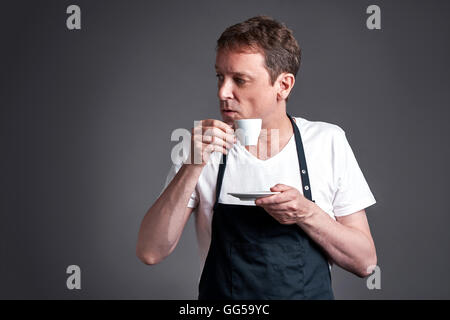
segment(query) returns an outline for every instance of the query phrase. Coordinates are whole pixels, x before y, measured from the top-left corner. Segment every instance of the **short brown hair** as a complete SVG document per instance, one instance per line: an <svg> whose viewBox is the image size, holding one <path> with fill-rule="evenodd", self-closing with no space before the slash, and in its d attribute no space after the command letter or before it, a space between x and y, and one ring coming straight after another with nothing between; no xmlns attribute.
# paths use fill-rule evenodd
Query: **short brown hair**
<svg viewBox="0 0 450 320"><path fill-rule="evenodd" d="M300 66L301 58L301 50L291 30L281 23L268 16L256 16L245 21L231 26L225 30L217 41L216 51L224 49L240 51L260 51L265 57L265 64L271 79L271 84L273 85L278 76L284 72L288 72L296 76Z"/></svg>

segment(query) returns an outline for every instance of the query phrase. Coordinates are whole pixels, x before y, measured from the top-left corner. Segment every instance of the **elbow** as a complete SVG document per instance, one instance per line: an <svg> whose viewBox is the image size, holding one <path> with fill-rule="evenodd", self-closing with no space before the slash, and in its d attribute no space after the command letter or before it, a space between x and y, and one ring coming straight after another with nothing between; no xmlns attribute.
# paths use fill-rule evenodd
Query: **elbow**
<svg viewBox="0 0 450 320"><path fill-rule="evenodd" d="M158 258L157 258L150 255L138 255L138 257L141 261L142 262L147 265L155 265L161 262L163 260Z"/></svg>
<svg viewBox="0 0 450 320"><path fill-rule="evenodd" d="M137 256L141 262L142 262L147 265L155 265L161 262L163 259L155 257L156 256L149 255L137 254Z"/></svg>
<svg viewBox="0 0 450 320"><path fill-rule="evenodd" d="M163 260L163 258L158 256L151 253L145 252L146 251L139 249L141 248L137 248L136 253L136 255L140 261L147 265L155 265L159 263Z"/></svg>
<svg viewBox="0 0 450 320"><path fill-rule="evenodd" d="M367 277L372 274L372 273L375 269L377 266L377 258L376 254L373 254L372 256L366 259L360 264L360 268L356 271L356 275L361 278L363 278Z"/></svg>
<svg viewBox="0 0 450 320"><path fill-rule="evenodd" d="M143 248L138 244L136 251L136 254L140 261L147 265L155 265L161 262L167 257L170 255L174 248L174 246L172 246L169 250L165 249L156 250L156 249Z"/></svg>

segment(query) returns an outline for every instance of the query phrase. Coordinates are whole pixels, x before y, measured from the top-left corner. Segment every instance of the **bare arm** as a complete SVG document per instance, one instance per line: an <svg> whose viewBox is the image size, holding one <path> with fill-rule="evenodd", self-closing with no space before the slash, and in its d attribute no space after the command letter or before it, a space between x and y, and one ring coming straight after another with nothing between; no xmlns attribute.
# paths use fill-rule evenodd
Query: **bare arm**
<svg viewBox="0 0 450 320"><path fill-rule="evenodd" d="M336 221L320 208L316 206L316 212L308 218L303 220L300 225L305 232L324 249L331 260L343 268L361 277L369 276L377 262L375 245L371 235L366 215L365 210L361 210L350 215L336 218Z"/></svg>
<svg viewBox="0 0 450 320"><path fill-rule="evenodd" d="M136 253L140 260L147 264L155 264L160 262L174 250L181 236L183 230L194 209L187 207L190 197L194 190L204 166L206 165L212 152L217 151L227 154L227 150L231 148L236 138L232 135L232 128L222 121L211 119L200 121L199 125L192 129L191 142L191 151L189 157L190 161L182 166L170 183L160 196L147 212L142 221L138 237Z"/></svg>
<svg viewBox="0 0 450 320"><path fill-rule="evenodd" d="M336 218L336 221L316 204L303 196L296 188L278 183L269 190L274 191L279 191L279 194L257 199L254 204L262 207L278 221L283 224L298 224L314 241L320 245L331 260L343 268L361 277L369 276L377 262L376 252L374 242L371 235L366 215L365 210L361 210L352 214L345 216Z"/></svg>
<svg viewBox="0 0 450 320"><path fill-rule="evenodd" d="M164 191L148 211L142 221L139 233L136 253L140 260L147 264L155 264L161 261L171 253L177 244L184 228L193 210L187 207L188 202L191 195L194 190L203 167L201 166L184 164Z"/></svg>

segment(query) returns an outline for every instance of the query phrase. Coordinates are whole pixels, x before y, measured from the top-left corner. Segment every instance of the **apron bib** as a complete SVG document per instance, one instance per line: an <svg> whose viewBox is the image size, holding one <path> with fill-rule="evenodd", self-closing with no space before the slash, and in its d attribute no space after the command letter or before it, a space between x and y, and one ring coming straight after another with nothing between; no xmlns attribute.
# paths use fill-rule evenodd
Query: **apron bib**
<svg viewBox="0 0 450 320"><path fill-rule="evenodd" d="M216 188L216 199L213 209L211 242L199 284L199 300L216 299L225 300L242 299L256 300L275 299L334 299L331 283L331 276L327 259L322 249L297 225L284 225L279 223L261 207L230 204L223 204L218 202L226 165L226 155L222 155L223 162L219 166ZM304 196L312 202L311 191L307 166L300 133L292 117L288 115L294 130L297 151Z"/></svg>

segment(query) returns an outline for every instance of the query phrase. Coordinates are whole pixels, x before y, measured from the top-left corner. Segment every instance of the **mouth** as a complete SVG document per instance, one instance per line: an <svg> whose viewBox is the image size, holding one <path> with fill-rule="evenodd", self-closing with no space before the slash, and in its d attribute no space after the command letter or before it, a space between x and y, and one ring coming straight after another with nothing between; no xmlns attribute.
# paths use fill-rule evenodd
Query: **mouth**
<svg viewBox="0 0 450 320"><path fill-rule="evenodd" d="M221 110L223 114L224 115L228 116L232 116L236 114L237 114L237 112L232 110Z"/></svg>

